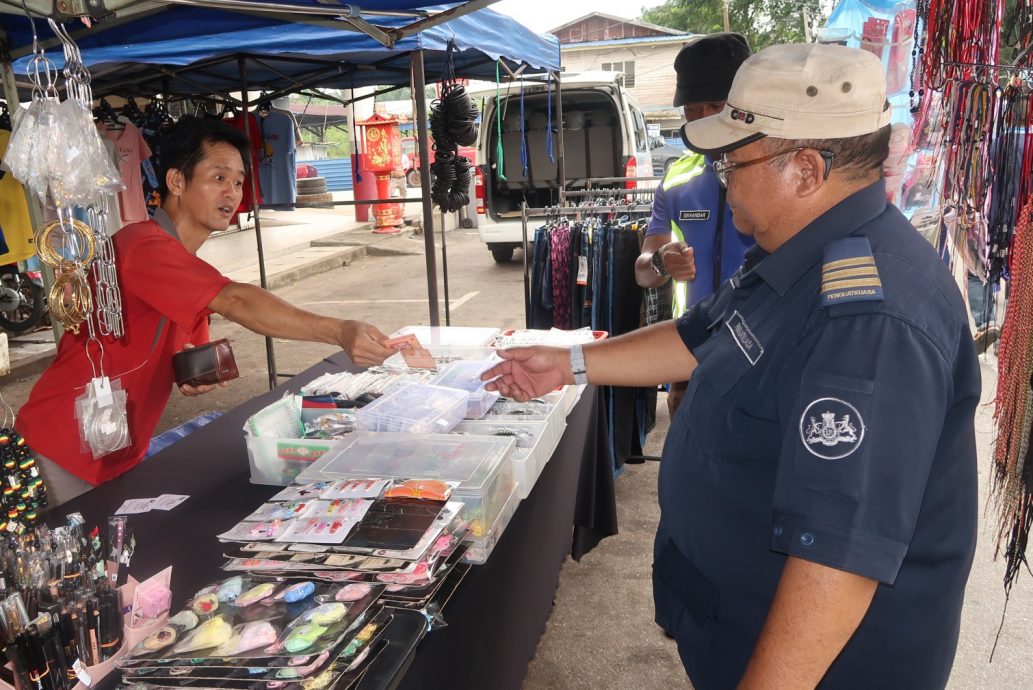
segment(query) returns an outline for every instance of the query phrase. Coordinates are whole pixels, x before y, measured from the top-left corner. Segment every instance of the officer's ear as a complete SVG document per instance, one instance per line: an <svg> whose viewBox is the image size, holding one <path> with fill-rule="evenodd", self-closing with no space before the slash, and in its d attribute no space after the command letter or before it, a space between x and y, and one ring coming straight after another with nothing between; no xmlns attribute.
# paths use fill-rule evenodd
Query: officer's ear
<svg viewBox="0 0 1033 690"><path fill-rule="evenodd" d="M794 171L794 180L796 184L796 193L799 198L807 198L819 192L827 182L826 168L827 164L820 151L810 148L805 148L795 154L790 164Z"/></svg>

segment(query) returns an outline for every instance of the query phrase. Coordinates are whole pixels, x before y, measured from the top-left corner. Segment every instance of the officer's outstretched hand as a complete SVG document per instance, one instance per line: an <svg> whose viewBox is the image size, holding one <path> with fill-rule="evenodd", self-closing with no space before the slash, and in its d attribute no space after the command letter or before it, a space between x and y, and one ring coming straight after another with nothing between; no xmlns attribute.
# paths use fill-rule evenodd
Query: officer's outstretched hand
<svg viewBox="0 0 1033 690"><path fill-rule="evenodd" d="M659 251L665 268L672 278L679 281L690 281L696 278L696 268L694 254L694 249L683 242L671 242L662 246Z"/></svg>
<svg viewBox="0 0 1033 690"><path fill-rule="evenodd" d="M541 396L565 384L573 384L574 380L570 365L570 351L565 348L537 346L499 350L497 354L505 360L483 374L481 380L490 381L485 388L492 391L498 391L507 398L522 402Z"/></svg>
<svg viewBox="0 0 1033 690"><path fill-rule="evenodd" d="M356 365L366 367L379 365L387 358L396 351L387 347L382 343L388 338L379 329L372 325L364 322L351 320L340 321L340 329L337 336L338 342Z"/></svg>

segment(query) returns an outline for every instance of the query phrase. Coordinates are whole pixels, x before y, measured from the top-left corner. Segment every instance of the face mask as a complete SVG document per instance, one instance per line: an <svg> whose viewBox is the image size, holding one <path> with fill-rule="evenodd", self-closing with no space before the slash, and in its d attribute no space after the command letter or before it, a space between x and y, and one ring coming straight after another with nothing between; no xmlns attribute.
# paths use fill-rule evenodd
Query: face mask
<svg viewBox="0 0 1033 690"><path fill-rule="evenodd" d="M682 141L685 147L688 148L690 147L689 141L686 134L686 129L688 122L679 129L679 133Z"/></svg>

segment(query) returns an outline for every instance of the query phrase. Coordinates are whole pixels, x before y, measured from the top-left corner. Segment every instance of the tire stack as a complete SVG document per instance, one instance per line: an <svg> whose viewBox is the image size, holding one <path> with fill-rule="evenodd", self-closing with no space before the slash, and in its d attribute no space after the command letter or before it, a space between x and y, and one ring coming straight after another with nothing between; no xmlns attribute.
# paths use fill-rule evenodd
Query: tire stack
<svg viewBox="0 0 1033 690"><path fill-rule="evenodd" d="M300 206L314 206L322 208L334 208L332 194L328 191L326 177L302 178L297 179L296 183L297 195L296 204Z"/></svg>

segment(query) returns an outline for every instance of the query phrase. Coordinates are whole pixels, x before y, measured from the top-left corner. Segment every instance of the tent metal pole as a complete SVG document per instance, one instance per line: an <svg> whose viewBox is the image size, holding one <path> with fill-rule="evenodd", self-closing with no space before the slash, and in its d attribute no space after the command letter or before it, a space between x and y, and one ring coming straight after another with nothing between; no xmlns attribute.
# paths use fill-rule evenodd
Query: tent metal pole
<svg viewBox="0 0 1033 690"><path fill-rule="evenodd" d="M558 142L557 166L559 194L559 204L563 205L565 200L564 196L566 189L564 146L564 140L562 84L559 69L554 74L556 85L555 93L556 97L556 103Z"/></svg>
<svg viewBox="0 0 1033 690"><path fill-rule="evenodd" d="M255 190L258 183L258 179L252 179L250 187L251 195L247 201L254 217L257 250L258 254L260 284L263 289L268 289L259 211ZM246 57L238 56L238 63L241 79L241 95L244 132L248 142L249 150L253 152L255 148L251 139ZM277 386L277 373L273 340L267 335L265 341L267 358L268 380L270 390ZM253 163L247 173L253 175L255 168Z"/></svg>
<svg viewBox="0 0 1033 690"><path fill-rule="evenodd" d="M421 168L421 193L423 209L423 230L427 276L430 325L435 327L440 325L436 262L436 254L434 238L434 222L431 192L431 182L429 154L427 146L428 138L428 124L426 102L426 82L424 68L424 50L413 51L411 59L412 69L412 88L416 106L416 120L418 152Z"/></svg>
<svg viewBox="0 0 1033 690"><path fill-rule="evenodd" d="M448 266L446 236L446 216L443 209L440 214L442 247L442 263L444 300L445 322L445 326L451 326L450 313L450 301L448 279Z"/></svg>

